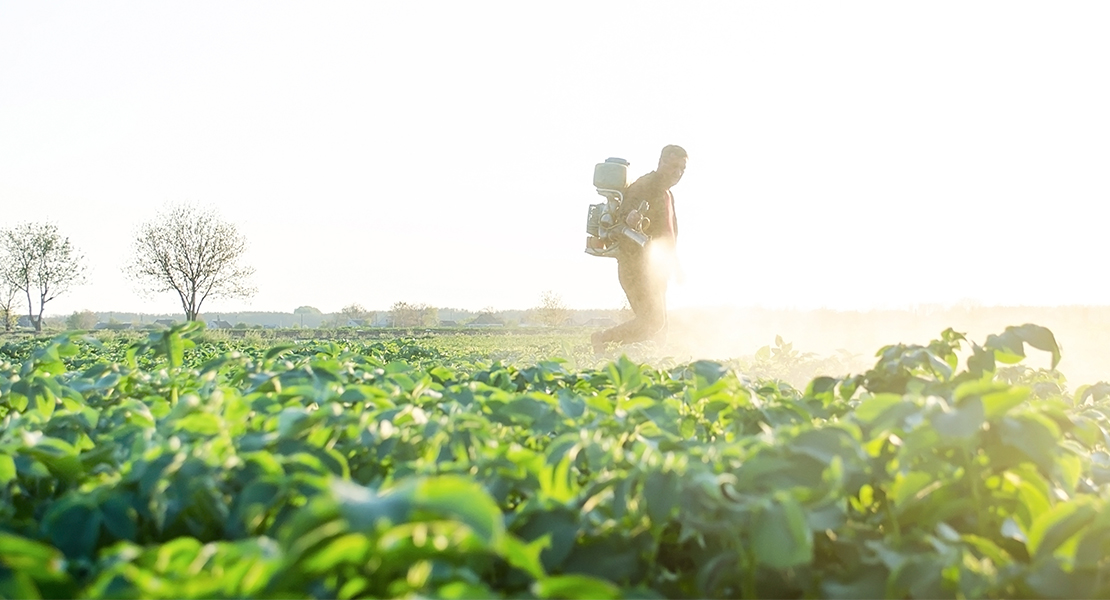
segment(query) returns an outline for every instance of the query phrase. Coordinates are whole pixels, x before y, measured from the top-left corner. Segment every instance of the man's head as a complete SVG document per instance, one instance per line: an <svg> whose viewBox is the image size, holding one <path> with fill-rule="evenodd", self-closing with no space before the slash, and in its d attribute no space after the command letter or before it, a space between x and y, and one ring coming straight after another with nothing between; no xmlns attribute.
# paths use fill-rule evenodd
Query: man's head
<svg viewBox="0 0 1110 600"><path fill-rule="evenodd" d="M661 177L664 184L668 189L678 183L682 176L686 167L688 157L686 152L682 147L675 145L668 145L663 148L656 173Z"/></svg>

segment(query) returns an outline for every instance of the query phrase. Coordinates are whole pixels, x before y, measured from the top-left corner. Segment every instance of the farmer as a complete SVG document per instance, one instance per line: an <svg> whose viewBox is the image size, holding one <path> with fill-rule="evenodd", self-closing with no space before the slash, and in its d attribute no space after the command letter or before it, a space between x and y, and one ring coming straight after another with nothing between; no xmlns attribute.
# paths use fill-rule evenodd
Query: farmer
<svg viewBox="0 0 1110 600"><path fill-rule="evenodd" d="M654 339L665 339L667 322L666 313L666 293L668 280L678 267L675 252L677 233L677 221L671 188L680 181L687 164L687 153L681 146L669 145L662 150L657 169L640 177L628 187L622 202L622 218L647 201L646 216L651 221L644 231L650 239L643 248L634 243L621 243L617 249L618 278L634 314L632 319L609 329L591 334L591 340L595 353L601 354L610 342L625 344Z"/></svg>

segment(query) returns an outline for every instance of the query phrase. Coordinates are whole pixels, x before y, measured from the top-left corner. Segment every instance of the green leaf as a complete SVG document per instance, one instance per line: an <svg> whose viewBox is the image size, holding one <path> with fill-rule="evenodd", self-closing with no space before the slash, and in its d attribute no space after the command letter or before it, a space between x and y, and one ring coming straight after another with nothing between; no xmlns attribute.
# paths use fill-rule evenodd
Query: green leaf
<svg viewBox="0 0 1110 600"><path fill-rule="evenodd" d="M100 510L105 528L117 541L122 540L135 541L138 533L138 528L136 524L137 516L136 512L127 502L124 496L117 494L112 494L100 504Z"/></svg>
<svg viewBox="0 0 1110 600"><path fill-rule="evenodd" d="M1018 337L1031 346L1043 351L1050 352L1052 356L1051 368L1055 369L1059 363L1061 356L1061 351L1053 334L1048 328L1033 324L1025 324L1018 327L1013 328Z"/></svg>
<svg viewBox="0 0 1110 600"><path fill-rule="evenodd" d="M286 469L302 470L322 475L331 474L344 479L349 478L350 472L346 459L333 448L314 446L301 441L290 442L288 440L279 444L278 453L287 453ZM294 449L300 448L301 452Z"/></svg>
<svg viewBox="0 0 1110 600"><path fill-rule="evenodd" d="M30 456L20 454L13 458L18 476L30 479L36 479L43 480L55 477L47 467L41 462Z"/></svg>
<svg viewBox="0 0 1110 600"><path fill-rule="evenodd" d="M557 393L560 409L565 416L572 418L579 418L584 414L586 405L582 398L570 391L565 389L560 389Z"/></svg>
<svg viewBox="0 0 1110 600"><path fill-rule="evenodd" d="M353 385L345 388L343 392L338 399L341 402L346 403L371 405L377 408L391 408L396 406L390 399L387 391L379 387L368 385Z"/></svg>
<svg viewBox="0 0 1110 600"><path fill-rule="evenodd" d="M180 335L175 331L170 331L164 338L166 346L166 354L168 358L170 367L173 368L179 367L183 364L185 344Z"/></svg>
<svg viewBox="0 0 1110 600"><path fill-rule="evenodd" d="M1079 497L1072 501L1059 503L1047 512L1036 517L1028 535L1028 546L1030 553L1038 558L1048 556L1066 541L1081 532L1099 514L1089 497Z"/></svg>
<svg viewBox="0 0 1110 600"><path fill-rule="evenodd" d="M565 507L553 507L547 510L537 510L522 516L513 527L514 533L529 544L544 541L542 551L539 555L543 569L549 572L558 570L572 550L579 530L577 513L571 511ZM534 577L541 577L542 573L538 575L527 569ZM506 536L507 541L515 536Z"/></svg>
<svg viewBox="0 0 1110 600"><path fill-rule="evenodd" d="M785 569L810 563L813 559L813 537L809 529L804 510L791 495L780 492L775 494L774 499L763 509L755 520L752 533L752 548L757 561L761 564L772 568Z"/></svg>
<svg viewBox="0 0 1110 600"><path fill-rule="evenodd" d="M889 409L895 406L903 403L902 395L890 393L881 393L876 395L861 402L853 412L854 418L862 424L871 424Z"/></svg>
<svg viewBox="0 0 1110 600"><path fill-rule="evenodd" d="M55 390L58 386L54 380L36 376L31 386L32 393L31 397L35 405L35 409L44 416L49 418L53 414L57 401Z"/></svg>
<svg viewBox="0 0 1110 600"><path fill-rule="evenodd" d="M1031 460L1047 475L1051 475L1057 462L1058 450L1059 429L1054 422L1043 416L1034 413L1003 417L991 427L997 427L1000 438L1004 444L1016 450Z"/></svg>
<svg viewBox="0 0 1110 600"><path fill-rule="evenodd" d="M1019 503L1013 521L1015 528L1019 522L1027 531L1031 526L1036 517L1049 511L1051 504L1049 500L1050 489L1048 484L1040 474L1033 468L1029 468L1022 474L1011 472L1006 473L1006 479L1015 486ZM1020 527L1016 533L1012 529L1008 532L1003 532L1009 537L1026 539ZM1021 536L1010 535L1021 532Z"/></svg>
<svg viewBox="0 0 1110 600"><path fill-rule="evenodd" d="M620 535L613 533L603 537L586 537L577 542L563 565L563 572L600 577L617 582L626 582L641 568L640 555L636 538L632 538L627 534Z"/></svg>
<svg viewBox="0 0 1110 600"><path fill-rule="evenodd" d="M856 439L847 431L838 427L833 426L803 431L787 443L791 451L812 457L827 466L836 456L848 463L863 460L863 451Z"/></svg>
<svg viewBox="0 0 1110 600"><path fill-rule="evenodd" d="M264 355L264 360L268 361L272 360L293 349L297 346L288 343L286 344L278 344L269 348Z"/></svg>
<svg viewBox="0 0 1110 600"><path fill-rule="evenodd" d="M65 499L52 505L43 518L42 526L51 542L69 558L91 558L95 549L99 537L102 518L100 511L86 499L70 496Z"/></svg>
<svg viewBox="0 0 1110 600"><path fill-rule="evenodd" d="M21 413L25 411L29 403L27 395L30 393L29 388L29 383L25 378L12 384L6 394L0 397L11 409Z"/></svg>
<svg viewBox="0 0 1110 600"><path fill-rule="evenodd" d="M886 596L886 584L888 573L881 565L877 565L872 568L857 570L855 578L845 581L834 579L825 579L820 582L821 597L833 599L856 600L863 598L882 598Z"/></svg>
<svg viewBox="0 0 1110 600"><path fill-rule="evenodd" d="M944 571L948 564L944 557L931 553L922 553L908 558L898 568L894 569L889 580L886 597L929 598L935 598L944 597Z"/></svg>
<svg viewBox="0 0 1110 600"><path fill-rule="evenodd" d="M545 497L560 503L567 503L576 496L577 486L573 480L570 467L571 457L565 454L562 459L553 465L545 462L539 477L541 497Z"/></svg>
<svg viewBox="0 0 1110 600"><path fill-rule="evenodd" d="M19 451L36 459L46 466L54 474L67 481L77 481L84 471L76 449L68 443L62 440L38 434L32 435L24 430L23 441L24 445Z"/></svg>
<svg viewBox="0 0 1110 600"><path fill-rule="evenodd" d="M282 410L278 417L278 424L277 431L280 438L292 438L296 436L312 424L309 413L303 407L289 407Z"/></svg>
<svg viewBox="0 0 1110 600"><path fill-rule="evenodd" d="M617 408L627 413L637 410L648 409L658 403L655 399L642 395L638 395L625 399L618 399Z"/></svg>
<svg viewBox="0 0 1110 600"><path fill-rule="evenodd" d="M660 527L666 524L679 507L681 498L678 476L672 471L652 471L646 474L643 489L643 496L647 506L647 512L656 527Z"/></svg>
<svg viewBox="0 0 1110 600"><path fill-rule="evenodd" d="M500 552L510 565L527 573L535 579L540 579L545 577L544 561L542 561L542 556L550 547L550 537L546 535L537 538L527 543L513 535L507 535L503 538Z"/></svg>
<svg viewBox="0 0 1110 600"><path fill-rule="evenodd" d="M359 533L346 533L328 540L315 550L299 565L310 573L327 573L335 570L350 562L361 563L373 545L366 535Z"/></svg>
<svg viewBox="0 0 1110 600"><path fill-rule="evenodd" d="M572 433L566 433L551 441L547 448L545 460L546 464L556 464L562 460L569 454L572 459L577 455L577 451L576 447L580 440L580 434L574 432Z"/></svg>
<svg viewBox="0 0 1110 600"><path fill-rule="evenodd" d="M1008 364L1014 364L1023 360L1025 356L1023 343L1021 339L1014 331L1012 327L1008 327L1002 334L988 336L985 345L986 348L994 351L994 356L996 361Z"/></svg>
<svg viewBox="0 0 1110 600"><path fill-rule="evenodd" d="M992 421L1006 414L1009 410L1022 404L1030 397L1032 391L1028 388L1023 386L1013 386L1001 390L988 393L981 396L983 404L986 419Z"/></svg>
<svg viewBox="0 0 1110 600"><path fill-rule="evenodd" d="M1103 513L1092 525L1085 528L1076 547L1075 554L1076 566L1080 568L1096 569L1110 550L1110 519L1107 519L1107 514Z"/></svg>
<svg viewBox="0 0 1110 600"><path fill-rule="evenodd" d="M976 550L979 555L990 559L994 566L1002 568L1006 567L1013 563L1013 558L993 540L987 538L969 534L960 536L962 541Z"/></svg>
<svg viewBox="0 0 1110 600"><path fill-rule="evenodd" d="M17 572L27 572L38 578L48 578L60 580L66 578L65 562L59 550L46 544L0 530L0 564Z"/></svg>
<svg viewBox="0 0 1110 600"><path fill-rule="evenodd" d="M842 499L830 498L819 505L813 506L807 506L806 516L808 525L811 531L820 532L828 530L837 530L844 526L847 518L845 505Z"/></svg>
<svg viewBox="0 0 1110 600"><path fill-rule="evenodd" d="M915 471L905 474L898 473L890 487L890 498L894 507L901 513L914 502L918 501L937 489L941 482L937 481L931 474L920 471Z"/></svg>
<svg viewBox="0 0 1110 600"><path fill-rule="evenodd" d="M503 417L507 416L512 418L512 422L526 426L530 426L551 411L550 405L531 396L523 396L515 399L510 402L499 412L499 416Z"/></svg>
<svg viewBox="0 0 1110 600"><path fill-rule="evenodd" d="M155 418L151 411L149 406L138 400L129 398L121 401L115 410L121 412L124 416L127 422L145 428L153 428L157 425Z"/></svg>
<svg viewBox="0 0 1110 600"><path fill-rule="evenodd" d="M504 521L501 511L489 493L473 480L455 476L442 476L424 480L418 483L413 491L412 498L414 505L419 509L432 511L440 515L453 517L468 526L489 545L497 545L505 531Z"/></svg>
<svg viewBox="0 0 1110 600"><path fill-rule="evenodd" d="M1054 480L1061 485L1067 494L1074 494L1077 486L1082 475L1084 467L1083 462L1080 457L1073 454L1064 453L1057 456L1055 466L1056 467Z"/></svg>
<svg viewBox="0 0 1110 600"><path fill-rule="evenodd" d="M1105 591L1104 586L1101 594L1095 592L1099 589L1098 585L1103 576L1100 570L1093 569L1087 570L1070 569L1065 571L1057 560L1045 560L1034 563L1024 574L1024 578L1031 591L1039 597L1048 598L1087 598L1104 597ZM1032 593L1024 595L1034 597Z"/></svg>
<svg viewBox="0 0 1110 600"><path fill-rule="evenodd" d="M224 424L220 418L213 414L204 412L197 412L188 415L178 420L175 424L175 430L179 431L183 431L206 437L217 435L224 430Z"/></svg>
<svg viewBox="0 0 1110 600"><path fill-rule="evenodd" d="M1027 343L1032 347L1052 353L1051 368L1055 369L1060 360L1061 352L1052 332L1046 328L1032 324L1025 324L1017 327L1010 326L1001 334L988 336L984 346L989 350L993 350L997 361L1007 363L1016 363L1021 361L1025 356L1023 344Z"/></svg>
<svg viewBox="0 0 1110 600"><path fill-rule="evenodd" d="M804 396L807 398L822 398L830 401L838 380L832 377L826 376L819 376L810 381L806 388Z"/></svg>
<svg viewBox="0 0 1110 600"><path fill-rule="evenodd" d="M496 593L484 584L465 582L467 581L453 581L440 586L436 591L435 597L441 600L494 600L503 597ZM353 594L346 595L341 593L340 598L347 598L360 597Z"/></svg>
<svg viewBox="0 0 1110 600"><path fill-rule="evenodd" d="M7 598L30 600L37 600L43 597L33 579L27 573L17 572L10 572L5 569L0 571L0 598Z"/></svg>
<svg viewBox="0 0 1110 600"><path fill-rule="evenodd" d="M189 537L180 537L169 541L154 549L154 555L156 559L156 563L161 568L157 569L164 573L187 572L201 550L203 545L199 540Z"/></svg>
<svg viewBox="0 0 1110 600"><path fill-rule="evenodd" d="M17 473L14 459L12 456L5 454L0 454L0 486L4 486L17 477Z"/></svg>
<svg viewBox="0 0 1110 600"><path fill-rule="evenodd" d="M1083 385L1078 387L1075 393L1076 400L1076 404L1083 405L1090 401L1096 403L1110 397L1110 384L1104 381L1100 381L1092 385Z"/></svg>
<svg viewBox="0 0 1110 600"><path fill-rule="evenodd" d="M933 415L932 423L937 432L946 437L961 439L967 439L973 437L982 427L985 421L985 415L983 401L977 397L973 397L960 401L954 409L947 409Z"/></svg>
<svg viewBox="0 0 1110 600"><path fill-rule="evenodd" d="M611 390L606 390L607 393L602 393L592 396L586 397L585 402L589 407L599 411L608 415L614 414L615 410L614 401L611 395L607 392Z"/></svg>
<svg viewBox="0 0 1110 600"><path fill-rule="evenodd" d="M598 578L585 575L562 575L545 578L534 583L531 592L540 598L547 599L587 600L592 599L615 599L621 597L620 589L612 583Z"/></svg>
<svg viewBox="0 0 1110 600"><path fill-rule="evenodd" d="M699 381L699 387L709 386L714 384L728 373L728 368L718 362L706 360L698 360L691 364L690 367L698 378L705 382Z"/></svg>

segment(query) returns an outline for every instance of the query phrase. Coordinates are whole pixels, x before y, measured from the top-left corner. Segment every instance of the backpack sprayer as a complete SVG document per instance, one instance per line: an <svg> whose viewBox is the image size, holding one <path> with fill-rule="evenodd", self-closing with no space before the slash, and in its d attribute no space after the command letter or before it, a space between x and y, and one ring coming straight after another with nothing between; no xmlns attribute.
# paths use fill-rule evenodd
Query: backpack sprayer
<svg viewBox="0 0 1110 600"><path fill-rule="evenodd" d="M594 167L594 185L600 195L606 198L605 202L590 205L587 220L587 236L585 252L594 256L616 257L619 244L631 242L643 247L649 239L643 230L651 224L646 215L646 201L634 211L621 211L627 184L629 162L621 158L612 157Z"/></svg>

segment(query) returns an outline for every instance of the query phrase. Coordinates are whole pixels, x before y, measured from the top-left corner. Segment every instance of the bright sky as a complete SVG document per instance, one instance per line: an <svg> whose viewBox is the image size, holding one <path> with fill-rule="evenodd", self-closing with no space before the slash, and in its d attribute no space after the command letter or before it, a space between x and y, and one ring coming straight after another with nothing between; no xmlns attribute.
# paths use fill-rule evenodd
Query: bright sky
<svg viewBox="0 0 1110 600"><path fill-rule="evenodd" d="M400 301L470 309L535 307L543 290L554 290L573 308L617 308L624 302L613 261L584 254L586 206L600 200L592 186L593 165L612 155L629 159L633 177L651 170L664 144L681 144L691 156L684 180L674 189L686 282L671 287L671 305L867 308L973 300L986 304L1110 304L1106 234L1110 212L1110 2L559 2L546 4L515 2L0 2L0 228L31 220L54 221L87 256L90 282L47 305L48 317L80 309L178 313L174 295L142 298L123 274L136 228L170 201L212 206L246 235L258 293L252 300L209 300L203 311L288 310L308 304L329 312L354 302L378 310Z"/></svg>

